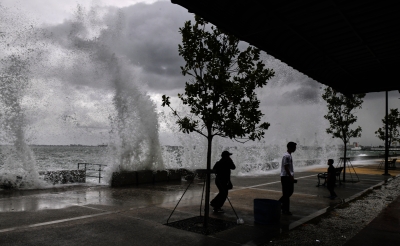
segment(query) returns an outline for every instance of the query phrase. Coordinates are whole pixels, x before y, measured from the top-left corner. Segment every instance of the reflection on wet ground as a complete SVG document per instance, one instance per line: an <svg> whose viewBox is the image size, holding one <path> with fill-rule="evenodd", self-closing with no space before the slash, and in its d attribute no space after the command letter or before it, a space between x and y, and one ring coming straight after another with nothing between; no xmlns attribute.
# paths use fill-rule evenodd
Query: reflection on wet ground
<svg viewBox="0 0 400 246"><path fill-rule="evenodd" d="M146 185L124 188L111 188L107 186L88 187L86 186L74 186L64 190L56 189L30 190L0 190L0 212L36 211L50 209L61 209L73 206L101 205L110 206L137 207L173 202L179 199L186 188L186 181L179 181L175 184L170 183L151 185ZM200 196L203 188L195 184L186 193L185 197L195 197Z"/></svg>
<svg viewBox="0 0 400 246"><path fill-rule="evenodd" d="M134 186L130 187L112 188L105 186L96 186L92 187L76 185L39 190L0 190L0 233L12 237L23 233L42 234L41 227L46 228L46 233L59 230L60 226L74 232L90 225L95 236L117 234L126 231L120 227L140 225L142 232L136 232L139 238L147 234L151 235L156 230L164 231L166 236L175 233L176 228L164 228L163 226L189 183L183 180L178 181ZM298 173L295 177L299 180L295 187L295 191L291 199L291 209L293 216L282 215L280 230L285 231L303 223L333 206L383 181L388 177L381 175L382 170L376 170L370 167L355 167L360 179L359 183L345 183L335 188L339 198L333 201L326 198L328 191L324 186L316 187L317 181L316 174L325 168ZM281 187L279 175L252 177L231 177L235 188L229 192L229 198L238 216L244 220L244 224L215 234L212 239L207 239L207 244L217 239L242 244L257 241L272 235L274 230L267 230L263 227L254 223L253 202L255 198L279 199L281 195ZM182 199L172 216L170 221L181 220L200 215L205 206L202 200L203 180L195 180ZM237 217L227 201L223 207L226 212L222 214L211 214L211 217L229 221L236 221ZM177 234L178 238L191 237L196 237L183 230ZM212 182L211 189L211 198L216 195L217 189ZM111 228L103 229L104 223L115 223ZM75 244L74 239L68 238L63 242ZM101 240L98 245L103 245ZM392 175L397 174L391 171ZM246 231L247 235L242 234Z"/></svg>
<svg viewBox="0 0 400 246"><path fill-rule="evenodd" d="M12 198L10 199L4 200L0 200L0 212L13 212L30 211L34 211L50 209L62 209L71 206L71 204L64 203L62 202L58 202L50 199L36 198L32 198L28 200L24 199Z"/></svg>

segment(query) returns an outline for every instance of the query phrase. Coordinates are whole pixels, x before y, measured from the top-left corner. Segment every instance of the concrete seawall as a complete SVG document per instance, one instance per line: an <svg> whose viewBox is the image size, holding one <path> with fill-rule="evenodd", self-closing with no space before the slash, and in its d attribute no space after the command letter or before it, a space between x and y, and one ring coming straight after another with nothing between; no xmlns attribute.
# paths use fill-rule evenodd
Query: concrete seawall
<svg viewBox="0 0 400 246"><path fill-rule="evenodd" d="M181 180L181 174L178 170L171 169L167 170L154 171L150 170L131 171L119 172L114 172L112 175L111 187L117 187L134 185L161 182L166 182L174 180Z"/></svg>

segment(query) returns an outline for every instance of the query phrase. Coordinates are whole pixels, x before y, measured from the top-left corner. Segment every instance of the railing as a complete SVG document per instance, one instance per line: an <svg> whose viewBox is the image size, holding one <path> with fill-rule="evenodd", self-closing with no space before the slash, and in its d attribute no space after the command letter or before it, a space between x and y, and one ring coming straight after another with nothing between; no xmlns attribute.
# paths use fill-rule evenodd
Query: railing
<svg viewBox="0 0 400 246"><path fill-rule="evenodd" d="M101 172L104 171L104 167L108 165L102 164L84 163L78 163L78 170L80 170L80 167L83 166L84 166L85 174L86 172L86 177L92 177L97 178L99 179L99 183L101 182L101 178L104 178L101 176ZM88 173L87 171L92 171ZM98 172L98 176L97 174L96 172ZM98 169L95 168L98 167Z"/></svg>

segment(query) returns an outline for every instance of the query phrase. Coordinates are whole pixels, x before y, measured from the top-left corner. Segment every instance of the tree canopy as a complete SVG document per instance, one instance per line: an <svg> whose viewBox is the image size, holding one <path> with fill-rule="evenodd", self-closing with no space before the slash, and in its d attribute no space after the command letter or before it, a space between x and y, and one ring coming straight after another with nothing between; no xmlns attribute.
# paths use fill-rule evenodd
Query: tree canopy
<svg viewBox="0 0 400 246"><path fill-rule="evenodd" d="M184 94L177 94L183 104L189 106L191 115L182 117L171 108L178 118L177 122L182 132L189 133L194 131L206 137L222 136L239 141L245 139L253 140L262 138L269 126L267 122L259 124L263 115L259 109L260 103L254 89L265 86L274 73L273 69L267 69L260 59L260 50L251 46L247 47L244 51L240 51L238 46L239 40L235 36L227 34L212 25L209 32L207 28L207 22L196 15L196 22L187 21L183 27L179 29L182 36L182 45L179 45L179 55L184 58L186 65L181 67L182 74L192 77L186 82ZM169 97L163 95L161 105L170 107Z"/></svg>
<svg viewBox="0 0 400 246"><path fill-rule="evenodd" d="M400 126L400 114L397 108L395 109L390 109L390 113L388 115L387 126L388 124L388 147L390 148L391 144L395 142L400 142L400 134L398 129ZM386 118L385 116L382 120L383 126L376 131L375 132L376 135L380 140L385 141L386 122Z"/></svg>
<svg viewBox="0 0 400 246"><path fill-rule="evenodd" d="M355 109L361 109L363 101L365 94L352 95L346 96L341 93L337 92L331 88L327 87L322 97L327 103L328 113L323 117L328 120L331 126L325 131L329 134L332 134L332 137L341 139L345 145L348 143L351 138L360 137L362 130L360 126L354 129L350 129L350 125L354 124L357 120L357 116L354 115Z"/></svg>

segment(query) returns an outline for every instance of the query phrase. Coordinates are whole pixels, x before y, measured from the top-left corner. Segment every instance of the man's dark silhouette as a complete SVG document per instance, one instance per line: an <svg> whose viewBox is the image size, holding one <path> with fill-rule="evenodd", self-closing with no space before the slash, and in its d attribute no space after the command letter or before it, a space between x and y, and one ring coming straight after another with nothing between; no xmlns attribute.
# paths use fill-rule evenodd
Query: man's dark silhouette
<svg viewBox="0 0 400 246"><path fill-rule="evenodd" d="M296 151L296 146L297 144L293 142L289 142L287 145L287 151L284 155L282 159L281 174L282 196L279 200L281 203L282 214L291 215L293 214L290 212L290 196L293 194L294 190L294 184L295 180L294 179L293 160L291 154Z"/></svg>
<svg viewBox="0 0 400 246"><path fill-rule="evenodd" d="M219 191L218 195L209 203L213 207L213 211L218 213L222 213L224 212L221 208L223 205L228 195L228 185L230 184L230 180L231 170L234 170L236 167L230 157L232 154L227 151L223 151L221 155L222 158L218 161L216 163L213 168L213 170L216 175L215 183Z"/></svg>

